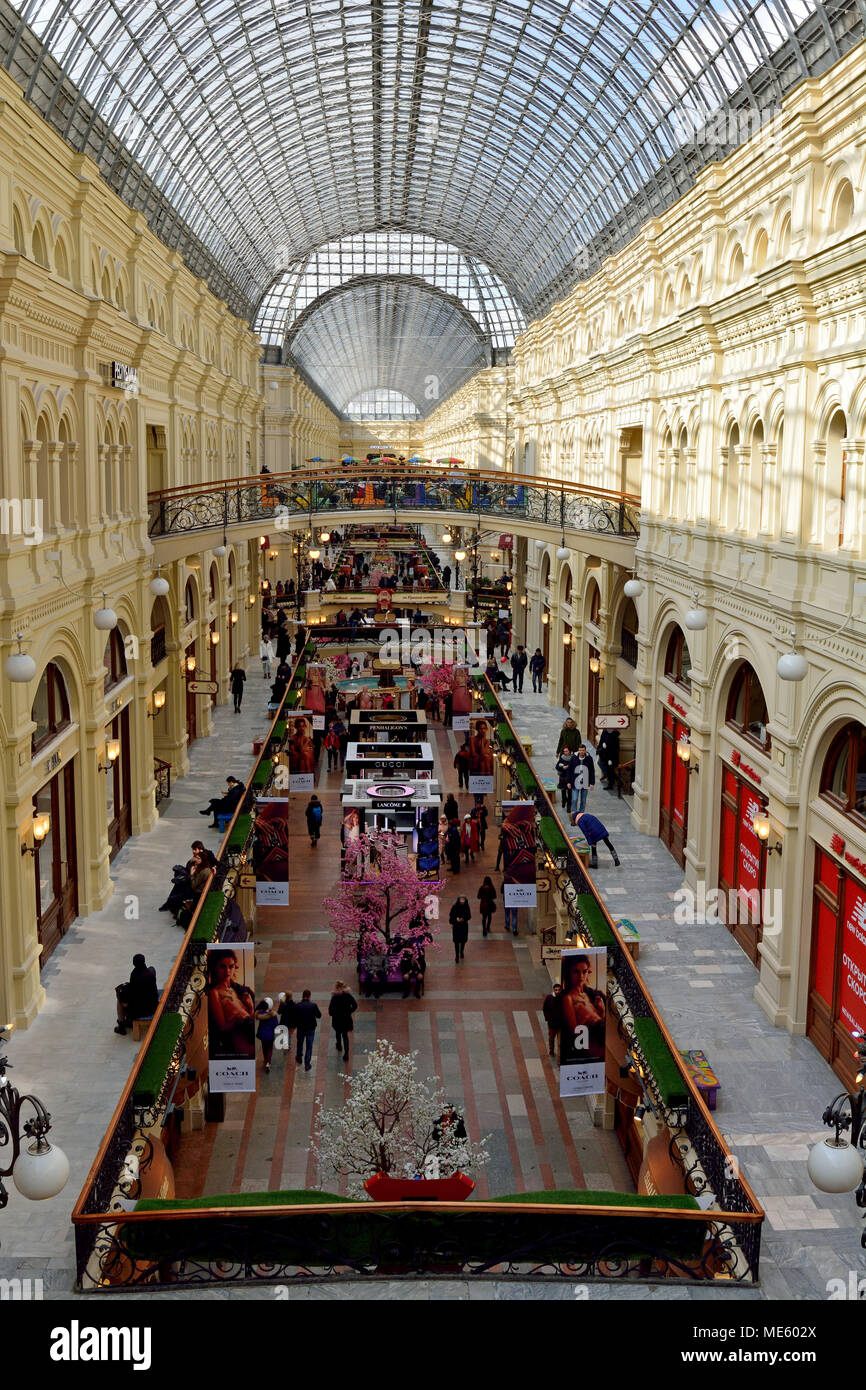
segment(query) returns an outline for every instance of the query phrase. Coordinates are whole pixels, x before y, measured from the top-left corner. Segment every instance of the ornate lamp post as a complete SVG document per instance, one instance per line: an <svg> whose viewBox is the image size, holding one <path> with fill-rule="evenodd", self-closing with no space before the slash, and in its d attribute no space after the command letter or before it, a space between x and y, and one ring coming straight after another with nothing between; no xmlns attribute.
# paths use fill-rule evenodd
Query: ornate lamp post
<svg viewBox="0 0 866 1390"><path fill-rule="evenodd" d="M8 1193L3 1180L11 1175L18 1191L29 1200L42 1200L55 1196L62 1190L69 1176L69 1161L61 1149L49 1142L46 1136L51 1126L50 1116L40 1099L31 1095L21 1095L7 1078L7 1057L0 1054L0 1154L11 1145L9 1166L0 1167L0 1210L8 1204ZM4 1027L0 1032L0 1049L4 1048L9 1036ZM27 1105L33 1108L33 1116L22 1120L22 1112Z"/></svg>
<svg viewBox="0 0 866 1390"><path fill-rule="evenodd" d="M853 1035L857 1044L855 1052L858 1064L856 1079L857 1091L839 1093L823 1111L822 1121L834 1130L834 1134L814 1146L810 1152L807 1166L811 1181L821 1191L829 1193L855 1192L857 1207L866 1208L866 1177L863 1154L866 1147L866 1096L862 1084L866 1075L866 1039L861 1031ZM861 1236L861 1246L866 1247L866 1230ZM843 1136L850 1129L850 1141Z"/></svg>

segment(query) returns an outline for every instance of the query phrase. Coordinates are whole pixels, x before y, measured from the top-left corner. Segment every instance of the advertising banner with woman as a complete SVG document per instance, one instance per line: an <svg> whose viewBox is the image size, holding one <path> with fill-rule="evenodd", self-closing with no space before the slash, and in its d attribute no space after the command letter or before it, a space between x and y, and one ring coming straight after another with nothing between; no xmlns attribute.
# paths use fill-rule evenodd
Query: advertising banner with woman
<svg viewBox="0 0 866 1390"><path fill-rule="evenodd" d="M255 1070L255 1055L254 942L243 942L229 947L217 942L207 944L207 979L209 1088L212 1093L227 1092L252 1092L256 1091Z"/></svg>
<svg viewBox="0 0 866 1390"><path fill-rule="evenodd" d="M605 1049L607 982L607 949L603 947L562 949L561 960L560 1097L602 1094L605 1088Z"/></svg>
<svg viewBox="0 0 866 1390"><path fill-rule="evenodd" d="M323 727L323 721L320 725L315 722L315 716L324 716L326 708L326 668L323 664L307 663L306 668L304 703L305 708L311 712L314 717L313 727Z"/></svg>
<svg viewBox="0 0 866 1390"><path fill-rule="evenodd" d="M316 762L313 736L312 713L306 710L287 713L287 742L286 747L289 765L289 792L313 791Z"/></svg>
<svg viewBox="0 0 866 1390"><path fill-rule="evenodd" d="M469 792L477 795L492 794L494 789L494 752L490 719L486 717L472 716L469 722L469 775L468 788Z"/></svg>
<svg viewBox="0 0 866 1390"><path fill-rule="evenodd" d="M503 881L503 904L505 908L535 907L537 902L536 881L536 841L535 822L536 808L534 802L520 801L502 801L502 807L504 819L500 832L503 851L504 876Z"/></svg>
<svg viewBox="0 0 866 1390"><path fill-rule="evenodd" d="M256 881L256 904L263 906L289 906L289 871L288 798L256 798L254 805L252 860Z"/></svg>
<svg viewBox="0 0 866 1390"><path fill-rule="evenodd" d="M452 675L452 727L455 732L469 732L469 717L472 707L472 698L469 680L469 666L459 665L453 668Z"/></svg>

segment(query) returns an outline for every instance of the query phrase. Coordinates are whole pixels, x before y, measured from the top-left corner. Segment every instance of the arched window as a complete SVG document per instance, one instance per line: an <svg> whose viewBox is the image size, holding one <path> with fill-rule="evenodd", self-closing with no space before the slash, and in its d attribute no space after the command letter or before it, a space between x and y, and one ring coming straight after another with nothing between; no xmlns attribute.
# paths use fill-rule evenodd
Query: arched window
<svg viewBox="0 0 866 1390"><path fill-rule="evenodd" d="M846 230L852 220L854 209L854 198L852 184L848 179L843 179L836 192L833 204L831 223L833 232L838 234Z"/></svg>
<svg viewBox="0 0 866 1390"><path fill-rule="evenodd" d="M212 564L209 573L209 595L212 602L216 600L218 588L218 572L216 564Z"/></svg>
<svg viewBox="0 0 866 1390"><path fill-rule="evenodd" d="M192 580L188 578L186 586L185 595L186 622L190 622L194 621L196 614L195 589Z"/></svg>
<svg viewBox="0 0 866 1390"><path fill-rule="evenodd" d="M49 663L46 667L39 684L31 711L31 717L36 725L31 744L33 754L48 743L70 724L70 706L64 679L58 667L53 663Z"/></svg>
<svg viewBox="0 0 866 1390"><path fill-rule="evenodd" d="M771 741L767 728L768 711L761 685L755 672L749 663L743 663L735 675L728 698L726 717L727 723L748 739L756 744L766 753L770 751Z"/></svg>
<svg viewBox="0 0 866 1390"><path fill-rule="evenodd" d="M637 667L637 646L638 616L634 602L629 598L623 610L620 633L621 658L632 667Z"/></svg>
<svg viewBox="0 0 866 1390"><path fill-rule="evenodd" d="M26 244L24 234L22 221L17 208L13 208L13 239L16 252L23 255L26 254Z"/></svg>
<svg viewBox="0 0 866 1390"><path fill-rule="evenodd" d="M234 589L235 575L234 558L232 554L229 554L228 561L228 585L230 589Z"/></svg>
<svg viewBox="0 0 866 1390"><path fill-rule="evenodd" d="M549 587L550 571L550 559L549 555L546 551L542 558L541 573L541 588L545 589Z"/></svg>
<svg viewBox="0 0 866 1390"><path fill-rule="evenodd" d="M851 722L833 740L822 770L820 789L821 795L848 814L866 821L866 729L861 723Z"/></svg>
<svg viewBox="0 0 866 1390"><path fill-rule="evenodd" d="M69 260L64 240L62 238L58 238L55 244L55 272L58 277L66 281L70 280Z"/></svg>
<svg viewBox="0 0 866 1390"><path fill-rule="evenodd" d="M37 223L34 228L32 242L33 259L44 268L49 268L48 256L45 236L41 226Z"/></svg>
<svg viewBox="0 0 866 1390"><path fill-rule="evenodd" d="M731 257L729 273L729 283L733 285L737 284L742 278L744 270L744 261L742 249L739 244L735 244Z"/></svg>
<svg viewBox="0 0 866 1390"><path fill-rule="evenodd" d="M752 268L756 272L763 270L766 265L768 256L768 235L762 227L755 240L752 256Z"/></svg>
<svg viewBox="0 0 866 1390"><path fill-rule="evenodd" d="M600 612L600 591L598 585L593 582L589 591L589 621L597 626L599 624Z"/></svg>
<svg viewBox="0 0 866 1390"><path fill-rule="evenodd" d="M665 675L690 692L691 688L690 670L692 665L689 649L682 630L677 626L669 639L665 660Z"/></svg>
<svg viewBox="0 0 866 1390"><path fill-rule="evenodd" d="M119 630L116 626L111 632L105 648L103 662L105 668L104 689L105 694L127 677L127 667L126 656L123 639Z"/></svg>
<svg viewBox="0 0 866 1390"><path fill-rule="evenodd" d="M562 601L563 605L570 605L572 594L572 576L570 566L565 569L565 578Z"/></svg>

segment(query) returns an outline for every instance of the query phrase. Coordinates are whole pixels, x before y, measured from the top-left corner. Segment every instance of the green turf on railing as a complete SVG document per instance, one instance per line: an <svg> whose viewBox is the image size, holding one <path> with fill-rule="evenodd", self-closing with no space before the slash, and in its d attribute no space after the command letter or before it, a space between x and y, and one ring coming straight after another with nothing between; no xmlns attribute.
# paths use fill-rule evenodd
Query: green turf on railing
<svg viewBox="0 0 866 1390"><path fill-rule="evenodd" d="M634 1019L636 1038L656 1081L662 1100L667 1107L674 1107L685 1104L688 1098L687 1086L681 1073L655 1019L647 1017Z"/></svg>
<svg viewBox="0 0 866 1390"><path fill-rule="evenodd" d="M497 724L496 733L498 741L504 746L514 745L515 741L515 737L509 725L505 721L501 721Z"/></svg>
<svg viewBox="0 0 866 1390"><path fill-rule="evenodd" d="M568 850L568 843L559 825L553 816L543 816L540 825L540 837L547 850L555 857L567 854Z"/></svg>
<svg viewBox="0 0 866 1390"><path fill-rule="evenodd" d="M139 1199L134 1210L161 1212L177 1210L206 1210L225 1207L242 1207L290 1205L310 1205L351 1202L358 1200L331 1193L309 1190L280 1190L276 1191L237 1193L182 1199Z"/></svg>
<svg viewBox="0 0 866 1390"><path fill-rule="evenodd" d="M622 1207L642 1208L665 1207L684 1209L699 1209L695 1197L690 1194L651 1195L636 1193L623 1193L606 1190L556 1190L521 1193L489 1199L499 1203L520 1203ZM143 1205L139 1202L137 1210Z"/></svg>
<svg viewBox="0 0 866 1390"><path fill-rule="evenodd" d="M199 943L206 943L214 940L217 927L225 907L225 894L212 889L206 897L199 914L191 936L191 941Z"/></svg>
<svg viewBox="0 0 866 1390"><path fill-rule="evenodd" d="M306 665L304 664L298 667L292 679L292 685L294 689L304 684L306 673Z"/></svg>
<svg viewBox="0 0 866 1390"><path fill-rule="evenodd" d="M257 790L261 789L267 785L271 775L273 764L271 759L264 758L259 764L251 780L251 787Z"/></svg>
<svg viewBox="0 0 866 1390"><path fill-rule="evenodd" d="M517 778L524 792L529 795L535 795L539 789L537 779L531 767L526 763L518 763L516 767L516 772Z"/></svg>
<svg viewBox="0 0 866 1390"><path fill-rule="evenodd" d="M166 1013L159 1019L153 1039L144 1058L141 1068L134 1084L132 1100L135 1106L152 1106L162 1091L169 1065L181 1032L183 1022L179 1013Z"/></svg>
<svg viewBox="0 0 866 1390"><path fill-rule="evenodd" d="M250 814L244 813L238 816L230 834L227 847L228 852L237 852L242 850L245 846L252 829L252 818Z"/></svg>
<svg viewBox="0 0 866 1390"><path fill-rule="evenodd" d="M484 691L482 698L482 702L488 711L498 711L498 700L495 694L491 691Z"/></svg>
<svg viewBox="0 0 866 1390"><path fill-rule="evenodd" d="M609 947L614 945L616 938L598 903L592 894L587 893L578 895L577 904L582 917L595 945Z"/></svg>

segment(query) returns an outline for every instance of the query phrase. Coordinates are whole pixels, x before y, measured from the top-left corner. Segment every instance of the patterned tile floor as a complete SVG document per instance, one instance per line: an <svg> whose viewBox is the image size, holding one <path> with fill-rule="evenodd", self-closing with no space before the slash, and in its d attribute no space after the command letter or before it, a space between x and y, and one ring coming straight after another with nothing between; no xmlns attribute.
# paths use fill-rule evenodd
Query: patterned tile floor
<svg viewBox="0 0 866 1390"><path fill-rule="evenodd" d="M608 825L624 863L619 872L602 856L597 879L615 914L631 916L642 934L640 968L679 1046L704 1047L722 1078L717 1119L766 1211L761 1291L727 1290L725 1298L825 1298L827 1281L862 1269L859 1216L851 1197L826 1197L811 1188L805 1168L808 1145L823 1134L819 1115L839 1083L809 1043L772 1027L751 998L756 972L722 925L677 926L671 897L682 882L682 872L658 840L636 834L629 822L629 803L597 789L590 806ZM254 674L240 717L223 707L215 712L215 734L193 746L191 774L177 782L159 825L151 835L130 841L111 868L117 892L103 911L75 924L44 970L48 1001L31 1029L15 1035L9 1048L15 1084L42 1096L54 1116L57 1139L72 1160L72 1175L63 1195L45 1204L26 1203L13 1191L0 1220L0 1277L42 1277L47 1298L68 1298L75 1267L69 1213L126 1078L136 1044L113 1034L113 985L127 973L134 950L143 949L163 980L177 947L177 929L156 910L165 893L168 871L206 824L196 811L220 784L230 766L241 776L252 758L251 741L266 725ZM546 979L530 937L515 945L501 933L485 941L471 939L464 967L455 968L446 948L438 959L421 1005L388 999L362 1009L355 1046L404 1020L403 1042L420 1050L422 1066L441 1070L452 1093L482 1130L500 1128L485 1180L492 1192L541 1184L536 1176L561 1181L579 1166L587 1184L617 1186L621 1161L614 1139L593 1129L578 1102L567 1113L558 1107L538 1032L537 1004ZM311 1119L313 1091L323 1089L329 1104L339 1093L337 1054L321 1044L313 1074L299 1081L280 1058L253 1103L266 1125L244 1113L231 1141L226 1128L210 1156L222 1190L239 1182L269 1185L309 1176L298 1146L310 1123L287 1124L281 1098L304 1085L303 1103ZM570 1284L538 1289L522 1284L410 1283L291 1288L290 1298L573 1299ZM295 961L320 999L326 1000L335 975L318 920L287 941L261 924L263 989L282 989ZM516 728L533 742L533 757L540 774L549 775L563 711L548 707L545 697L524 693L512 697ZM590 1286L590 1299L701 1299L721 1296L712 1290ZM272 1141L249 1146L242 1165L237 1147L246 1126ZM128 899L137 898L138 920L124 916ZM233 1290L231 1298L261 1298L261 1291ZM474 1079L471 1091L464 1087L467 1063ZM222 1291L180 1297L226 1297Z"/></svg>

